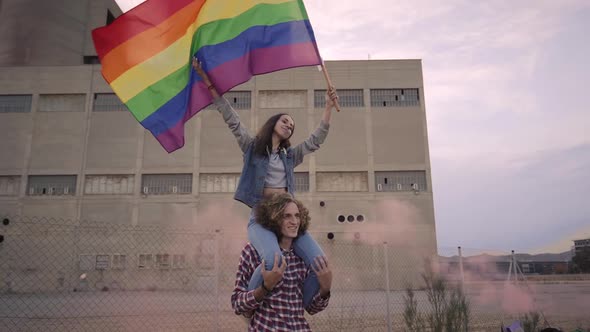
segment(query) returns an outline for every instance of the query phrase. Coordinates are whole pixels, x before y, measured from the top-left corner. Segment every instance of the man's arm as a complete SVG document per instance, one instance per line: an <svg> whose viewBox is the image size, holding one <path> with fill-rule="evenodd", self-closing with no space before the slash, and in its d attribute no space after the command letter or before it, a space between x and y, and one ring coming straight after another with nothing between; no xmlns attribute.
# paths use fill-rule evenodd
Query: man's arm
<svg viewBox="0 0 590 332"><path fill-rule="evenodd" d="M327 307L329 303L330 295L329 293L326 297L322 297L319 293L314 296L314 297L309 305L304 309L311 315L313 315L322 311L327 308Z"/></svg>
<svg viewBox="0 0 590 332"><path fill-rule="evenodd" d="M261 286L254 290L248 291L248 284L253 273L256 267L259 263L257 253L251 245L247 245L242 251L239 264L238 270L236 274L236 279L234 291L232 292L231 301L234 312L239 315L257 309L266 293Z"/></svg>
<svg viewBox="0 0 590 332"><path fill-rule="evenodd" d="M267 271L264 266L264 261L262 261L262 268L263 284L255 289L248 291L248 285L252 275L257 266L261 264L258 254L252 245L248 244L243 250L241 256L236 278L236 285L231 297L232 307L237 315L242 314L257 309L264 298L271 293L273 288L279 283L282 278L287 265L284 256L281 256L282 260L281 267L278 267L279 255L275 254L273 270Z"/></svg>

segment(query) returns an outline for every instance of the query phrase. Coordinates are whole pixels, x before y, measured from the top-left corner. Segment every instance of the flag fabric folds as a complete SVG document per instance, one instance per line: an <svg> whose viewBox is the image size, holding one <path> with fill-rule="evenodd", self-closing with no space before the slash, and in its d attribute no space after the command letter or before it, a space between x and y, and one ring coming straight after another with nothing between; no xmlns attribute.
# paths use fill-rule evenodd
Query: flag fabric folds
<svg viewBox="0 0 590 332"><path fill-rule="evenodd" d="M102 66L102 74L113 90L141 124L152 133L166 151L171 152L184 146L184 123L213 101L203 81L194 71L191 65L192 59L195 54L221 94L257 75L293 67L317 65L321 62L314 35L302 0L148 0L122 15L109 25L93 30L92 35L95 47Z"/></svg>

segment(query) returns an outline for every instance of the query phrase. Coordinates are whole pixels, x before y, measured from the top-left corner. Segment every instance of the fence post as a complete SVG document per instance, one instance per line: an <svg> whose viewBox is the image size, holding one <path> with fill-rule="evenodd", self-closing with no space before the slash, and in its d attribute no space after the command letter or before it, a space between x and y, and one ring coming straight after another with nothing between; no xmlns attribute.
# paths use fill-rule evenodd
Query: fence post
<svg viewBox="0 0 590 332"><path fill-rule="evenodd" d="M385 266L386 288L386 310L387 318L388 332L392 332L391 312L390 311L390 282L389 271L388 248L388 244L386 240L383 244L384 252Z"/></svg>
<svg viewBox="0 0 590 332"><path fill-rule="evenodd" d="M214 312L215 320L215 330L220 332L220 318L219 313L220 309L219 296L219 278L221 277L220 272L220 252L219 254L220 247L219 243L220 235L220 229L216 229L214 236L214 251L215 249L214 257L215 279L214 289L215 299L215 308Z"/></svg>
<svg viewBox="0 0 590 332"><path fill-rule="evenodd" d="M464 292L464 281L465 283L464 274L463 262L462 251L461 246L458 246L458 254L459 262L460 274L461 288Z"/></svg>
<svg viewBox="0 0 590 332"><path fill-rule="evenodd" d="M80 272L79 267L79 246L80 234L79 236L80 230L80 223L73 226L73 232L72 255L71 270L70 277L68 277L68 291L72 291L73 289L77 289L80 285L81 276L79 272Z"/></svg>
<svg viewBox="0 0 590 332"><path fill-rule="evenodd" d="M519 280L518 279L518 269L517 262L515 256L515 251L513 250L511 250L511 263L514 273L515 280L515 284L518 284Z"/></svg>

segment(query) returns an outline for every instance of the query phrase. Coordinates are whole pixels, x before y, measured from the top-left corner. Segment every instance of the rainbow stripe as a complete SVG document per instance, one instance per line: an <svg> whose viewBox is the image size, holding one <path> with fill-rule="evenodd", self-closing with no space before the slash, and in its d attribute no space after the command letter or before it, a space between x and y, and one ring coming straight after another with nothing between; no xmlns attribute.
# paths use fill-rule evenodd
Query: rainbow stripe
<svg viewBox="0 0 590 332"><path fill-rule="evenodd" d="M184 123L213 101L206 86L192 68L191 59L196 55L203 63L204 68L220 93L224 93L232 88L249 80L251 76L299 66L317 65L321 62L314 35L302 0L148 0L122 15L109 25L93 30L92 35L97 53L102 65L102 74L113 90L141 124L150 131L169 153L184 145Z"/></svg>

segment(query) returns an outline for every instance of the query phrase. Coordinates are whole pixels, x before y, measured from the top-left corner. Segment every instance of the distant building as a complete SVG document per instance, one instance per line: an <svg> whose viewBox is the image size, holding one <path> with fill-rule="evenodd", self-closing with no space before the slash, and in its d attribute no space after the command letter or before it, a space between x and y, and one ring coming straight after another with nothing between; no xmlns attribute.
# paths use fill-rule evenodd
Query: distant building
<svg viewBox="0 0 590 332"><path fill-rule="evenodd" d="M493 256L484 254L479 256L463 257L463 269L466 280L502 280L506 278L510 270L511 258L509 255L499 256ZM569 272L571 256L562 254L542 254L538 255L516 254L516 261L523 274L528 275L538 274L542 275L553 274L564 274ZM456 256L452 257L439 257L439 271L453 279L459 276L460 272L459 258ZM512 273L515 273L513 268Z"/></svg>
<svg viewBox="0 0 590 332"><path fill-rule="evenodd" d="M528 261L526 262L518 262L521 269L524 274L564 274L568 273L569 267L569 261Z"/></svg>
<svg viewBox="0 0 590 332"><path fill-rule="evenodd" d="M590 238L586 239L574 240L574 254L586 249L586 250L590 249Z"/></svg>

